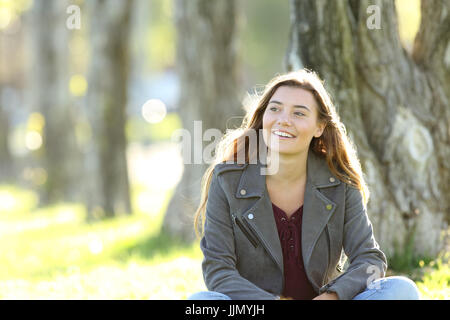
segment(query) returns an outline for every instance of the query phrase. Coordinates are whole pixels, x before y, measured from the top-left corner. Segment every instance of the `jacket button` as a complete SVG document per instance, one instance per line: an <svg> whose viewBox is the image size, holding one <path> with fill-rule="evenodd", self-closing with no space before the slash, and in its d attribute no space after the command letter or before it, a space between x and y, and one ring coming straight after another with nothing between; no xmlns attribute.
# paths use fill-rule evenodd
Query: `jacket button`
<svg viewBox="0 0 450 320"><path fill-rule="evenodd" d="M241 189L240 192L241 195L245 195L246 194L246 190L245 189Z"/></svg>
<svg viewBox="0 0 450 320"><path fill-rule="evenodd" d="M248 217L251 221L254 217L254 215L250 213L249 215L248 213Z"/></svg>
<svg viewBox="0 0 450 320"><path fill-rule="evenodd" d="M331 182L335 182L335 178L334 177L330 177L329 180Z"/></svg>
<svg viewBox="0 0 450 320"><path fill-rule="evenodd" d="M332 205L330 204L329 203L326 207L327 210L331 210L332 209Z"/></svg>

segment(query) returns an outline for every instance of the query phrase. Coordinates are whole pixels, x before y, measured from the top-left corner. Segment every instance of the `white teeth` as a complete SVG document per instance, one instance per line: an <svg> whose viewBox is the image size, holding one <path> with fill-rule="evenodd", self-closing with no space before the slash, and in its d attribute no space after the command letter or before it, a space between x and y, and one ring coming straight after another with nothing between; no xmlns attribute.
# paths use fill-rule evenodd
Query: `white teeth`
<svg viewBox="0 0 450 320"><path fill-rule="evenodd" d="M279 131L274 131L274 135L275 133L276 135L286 137L292 138L295 137L287 133Z"/></svg>

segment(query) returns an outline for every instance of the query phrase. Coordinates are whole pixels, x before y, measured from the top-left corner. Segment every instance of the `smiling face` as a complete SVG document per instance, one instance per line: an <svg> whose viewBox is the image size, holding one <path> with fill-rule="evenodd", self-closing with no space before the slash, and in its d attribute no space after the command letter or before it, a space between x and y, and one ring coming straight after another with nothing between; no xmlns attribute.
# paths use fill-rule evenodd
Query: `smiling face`
<svg viewBox="0 0 450 320"><path fill-rule="evenodd" d="M302 153L308 150L311 140L315 137L320 137L325 127L318 122L318 106L314 95L309 91L298 87L280 86L275 92L269 101L263 116L263 135L266 145L273 151L277 151L281 154L293 154ZM277 149L271 142L277 139L279 144ZM280 131L286 133L290 137L280 136Z"/></svg>

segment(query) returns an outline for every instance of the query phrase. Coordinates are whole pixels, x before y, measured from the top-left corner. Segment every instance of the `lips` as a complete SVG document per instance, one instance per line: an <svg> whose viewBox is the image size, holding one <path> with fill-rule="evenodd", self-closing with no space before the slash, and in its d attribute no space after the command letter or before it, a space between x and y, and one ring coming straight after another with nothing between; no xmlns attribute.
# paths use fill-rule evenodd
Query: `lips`
<svg viewBox="0 0 450 320"><path fill-rule="evenodd" d="M291 139L295 138L296 136L293 134L284 130L275 129L277 130L273 130L272 133L273 134L280 138Z"/></svg>

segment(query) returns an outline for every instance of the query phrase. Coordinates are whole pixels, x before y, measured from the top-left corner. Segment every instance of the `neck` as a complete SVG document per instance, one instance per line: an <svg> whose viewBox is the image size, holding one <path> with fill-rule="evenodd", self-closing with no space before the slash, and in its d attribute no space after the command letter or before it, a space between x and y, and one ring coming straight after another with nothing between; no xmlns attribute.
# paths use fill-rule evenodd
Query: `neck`
<svg viewBox="0 0 450 320"><path fill-rule="evenodd" d="M308 151L294 155L288 154L278 154L278 165L277 167L276 160L271 162L270 151L268 157L268 173L266 179L276 183L287 185L301 181L306 179L306 175L307 161Z"/></svg>

